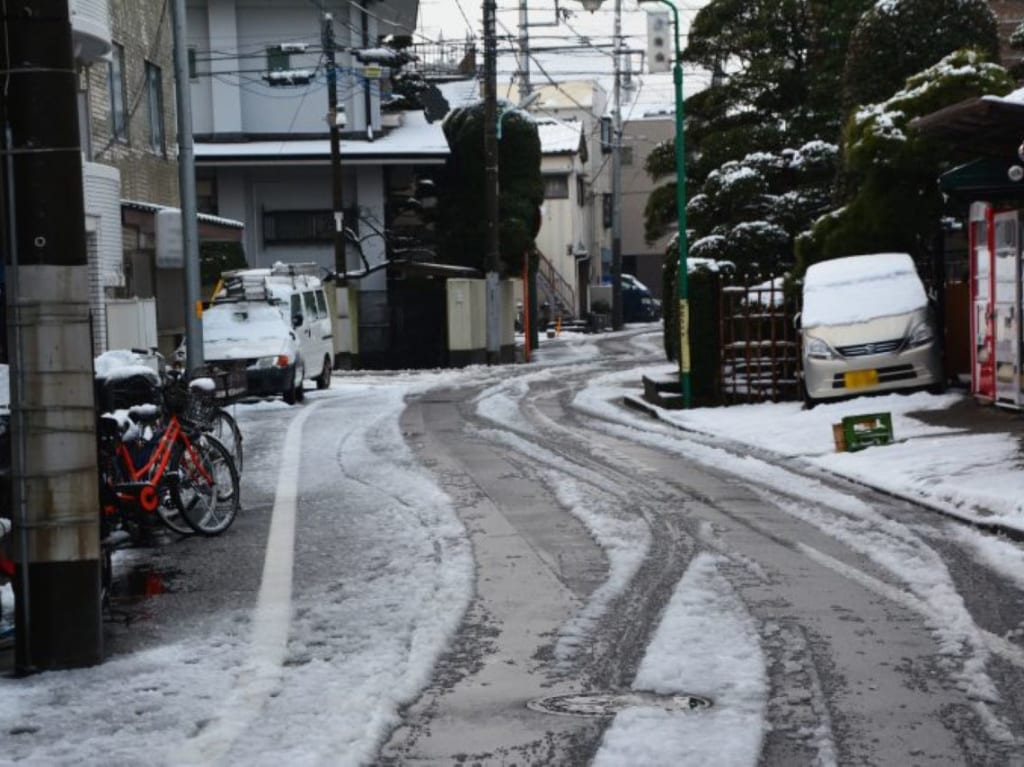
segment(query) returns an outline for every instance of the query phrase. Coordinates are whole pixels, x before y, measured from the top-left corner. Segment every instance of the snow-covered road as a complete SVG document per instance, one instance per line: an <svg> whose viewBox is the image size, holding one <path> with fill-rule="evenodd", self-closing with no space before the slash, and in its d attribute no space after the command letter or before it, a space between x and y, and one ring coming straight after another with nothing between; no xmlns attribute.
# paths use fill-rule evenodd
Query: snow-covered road
<svg viewBox="0 0 1024 767"><path fill-rule="evenodd" d="M243 485L246 517L221 540L182 542L185 593L173 594L174 616L190 615L188 598L209 592L194 618L165 626L142 622L102 667L0 680L0 759L35 764L359 764L449 763L460 757L487 764L723 765L947 762L1006 763L1020 748L1024 696L1024 551L1018 546L834 476L837 471L892 484L891 490L964 508L980 497L1009 520L1022 516L1020 475L1004 471L999 480L942 485L950 467L929 467L904 443L851 455L830 454L832 411L777 405L672 414L690 433L622 406L622 397L638 392L641 370L659 366L658 332L635 328L618 335L560 339L541 348L532 366L416 373L342 375L298 409L270 402L238 408L249 449ZM543 695L630 692L657 693L603 717L564 717L526 708ZM936 454L975 448L904 415L945 401L923 396L872 401L872 409L894 410L898 438L943 441ZM986 440L984 470L1012 455L1016 446L992 437ZM684 693L707 697L712 707L681 711L671 703ZM218 569L210 553L230 547L248 557ZM121 558L123 568L145 553Z"/></svg>

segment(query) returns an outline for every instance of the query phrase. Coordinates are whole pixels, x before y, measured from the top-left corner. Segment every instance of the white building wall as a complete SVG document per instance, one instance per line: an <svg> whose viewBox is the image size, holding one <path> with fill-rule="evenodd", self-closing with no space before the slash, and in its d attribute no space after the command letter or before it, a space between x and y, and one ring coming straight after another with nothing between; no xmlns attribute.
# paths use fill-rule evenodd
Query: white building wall
<svg viewBox="0 0 1024 767"><path fill-rule="evenodd" d="M369 218L379 230L383 230L385 218L384 201L385 193L383 175L380 166L367 166L358 168L357 177L357 198L361 215ZM383 263L386 259L386 245L380 237L372 236L363 241L363 251L371 267ZM386 290L386 270L382 269L369 277L360 281L360 289L365 291ZM360 229L360 237L369 234L370 229ZM349 262L349 268L360 268L362 264Z"/></svg>
<svg viewBox="0 0 1024 767"><path fill-rule="evenodd" d="M87 244L89 251L89 292L90 304L94 319L94 352L99 353L106 350L106 300L109 288L124 286L122 233L121 226L121 181L119 171L114 167L95 163L83 162L83 186L86 222Z"/></svg>
<svg viewBox="0 0 1024 767"><path fill-rule="evenodd" d="M197 58L196 67L197 77L189 82L193 130L195 134L203 135L212 133L214 129L213 90L216 79L210 75L215 63L202 60L211 56L210 51L213 45L210 33L209 15L205 3L198 5L190 3L186 11L186 26L190 47L195 49ZM233 60L224 63L216 62L216 68L220 69L232 66ZM233 99L229 97L222 103L222 108L227 108ZM236 50L237 46L230 49Z"/></svg>
<svg viewBox="0 0 1024 767"><path fill-rule="evenodd" d="M192 82L193 123L196 134L323 133L326 129L327 100L326 79L321 63L322 15L317 3L299 0L191 0L189 7L188 24L189 45L197 49L197 69L200 76ZM363 15L354 5L341 4L331 7L337 48L338 100L346 115L345 131L366 132L368 93L373 134L380 134L380 83L363 77L363 67L347 49L375 47L381 26L375 15L367 14L364 42ZM310 46L310 53L290 53L290 69L317 72L316 80L301 86L271 86L262 78L267 69L267 47L284 43L304 43Z"/></svg>
<svg viewBox="0 0 1024 767"><path fill-rule="evenodd" d="M242 130L242 116L239 83L252 75L240 73L243 60L232 55L241 49L235 4L234 0L208 0L207 37L198 46L200 57L206 56L218 60L208 62L210 76L203 79L210 83L212 111L212 131L216 133L235 133Z"/></svg>

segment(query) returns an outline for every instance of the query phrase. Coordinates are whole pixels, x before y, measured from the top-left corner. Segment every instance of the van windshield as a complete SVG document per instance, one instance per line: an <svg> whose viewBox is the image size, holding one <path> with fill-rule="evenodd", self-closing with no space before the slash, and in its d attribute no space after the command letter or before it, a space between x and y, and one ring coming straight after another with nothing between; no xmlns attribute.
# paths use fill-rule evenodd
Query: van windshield
<svg viewBox="0 0 1024 767"><path fill-rule="evenodd" d="M807 269L804 283L801 322L804 327L847 325L871 320L880 317L900 315L923 309L927 306L927 297L912 260L908 254L888 253L839 258L815 264Z"/></svg>

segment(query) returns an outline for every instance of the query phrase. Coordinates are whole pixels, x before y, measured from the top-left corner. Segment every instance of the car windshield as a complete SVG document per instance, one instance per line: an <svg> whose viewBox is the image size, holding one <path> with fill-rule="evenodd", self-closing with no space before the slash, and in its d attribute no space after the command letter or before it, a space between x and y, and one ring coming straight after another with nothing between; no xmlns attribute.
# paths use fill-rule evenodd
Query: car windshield
<svg viewBox="0 0 1024 767"><path fill-rule="evenodd" d="M237 303L214 304L203 313L203 325L204 343L222 341L282 340L288 337L290 329L277 308L271 304L241 302Z"/></svg>
<svg viewBox="0 0 1024 767"><path fill-rule="evenodd" d="M867 321L881 317L905 314L927 307L927 298L910 255L897 253L884 253L834 259L814 264L807 269L803 289L803 304L801 320L804 327L845 325Z"/></svg>

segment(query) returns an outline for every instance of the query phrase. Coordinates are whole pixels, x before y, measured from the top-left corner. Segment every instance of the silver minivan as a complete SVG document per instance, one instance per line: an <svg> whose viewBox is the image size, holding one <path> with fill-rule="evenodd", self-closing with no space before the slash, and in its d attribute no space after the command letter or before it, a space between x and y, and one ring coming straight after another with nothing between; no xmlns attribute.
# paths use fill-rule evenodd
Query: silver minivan
<svg viewBox="0 0 1024 767"><path fill-rule="evenodd" d="M925 290L910 256L904 253L880 253L839 258L814 264L807 269L803 287L803 303L800 316L804 397L808 404L866 393L911 388L940 387L944 381L939 345Z"/></svg>

